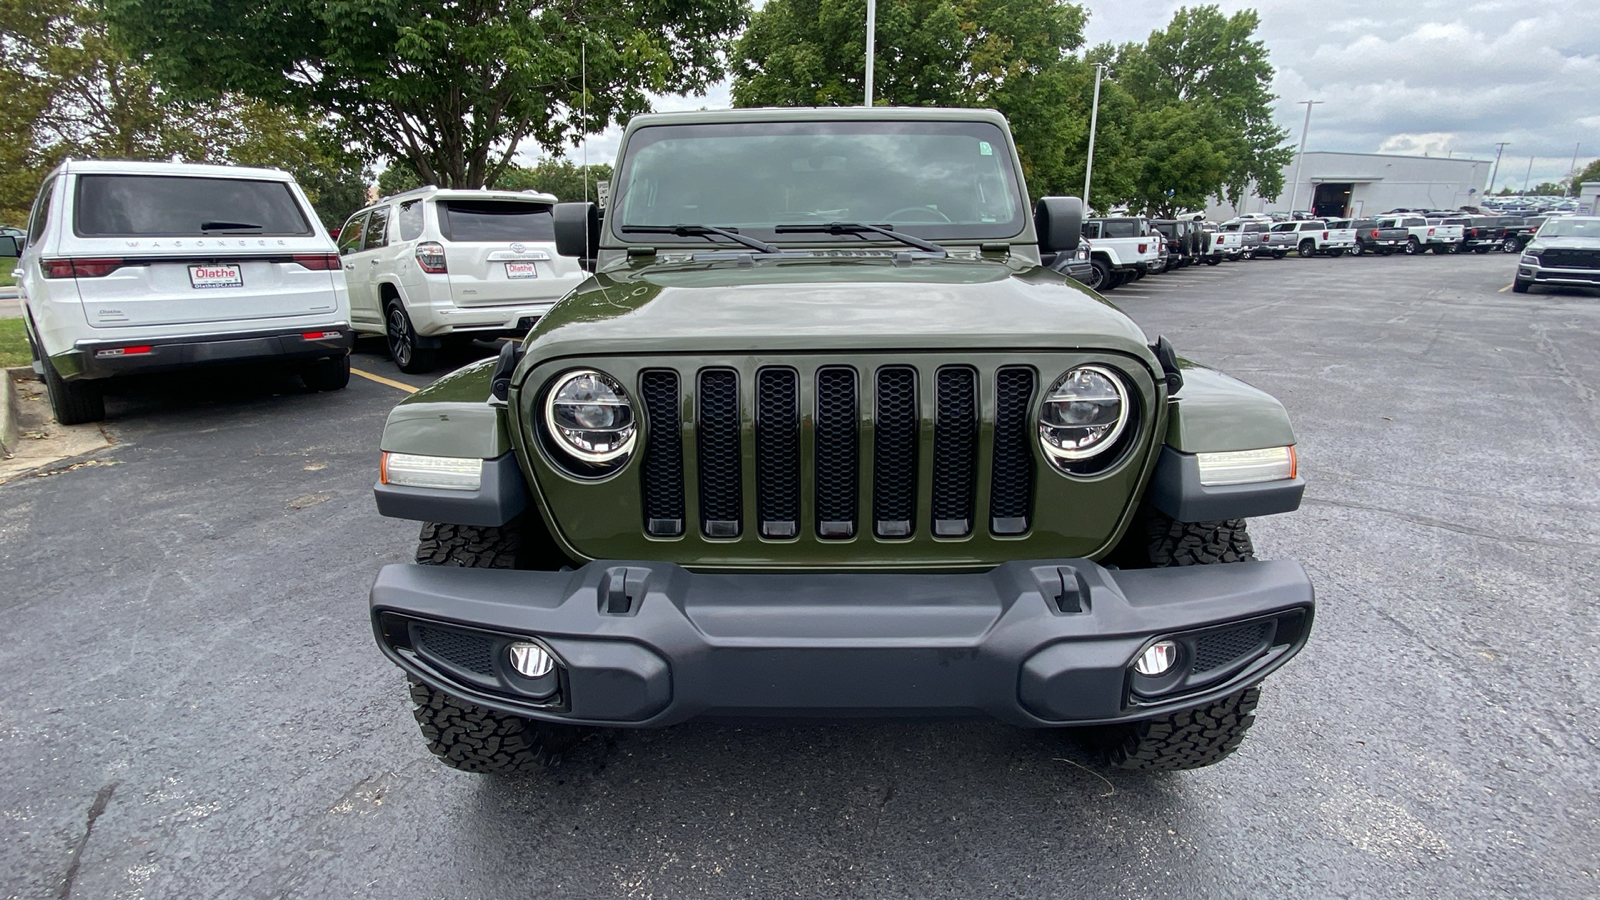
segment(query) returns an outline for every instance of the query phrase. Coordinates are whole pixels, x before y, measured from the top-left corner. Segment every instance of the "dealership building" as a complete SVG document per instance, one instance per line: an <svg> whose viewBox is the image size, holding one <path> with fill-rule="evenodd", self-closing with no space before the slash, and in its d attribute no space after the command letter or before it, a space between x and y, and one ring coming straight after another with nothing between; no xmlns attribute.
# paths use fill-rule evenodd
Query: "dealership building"
<svg viewBox="0 0 1600 900"><path fill-rule="evenodd" d="M1396 208L1454 209L1466 205L1476 206L1485 191L1493 165L1492 161L1421 156L1307 151L1302 160L1293 160L1284 168L1284 189L1277 201L1268 201L1250 193L1236 207L1223 201L1208 208L1207 217L1220 222L1242 214L1290 210L1291 199L1296 209L1311 210L1314 215L1325 217L1355 217L1378 214ZM1299 186L1297 195L1293 184L1299 164Z"/></svg>

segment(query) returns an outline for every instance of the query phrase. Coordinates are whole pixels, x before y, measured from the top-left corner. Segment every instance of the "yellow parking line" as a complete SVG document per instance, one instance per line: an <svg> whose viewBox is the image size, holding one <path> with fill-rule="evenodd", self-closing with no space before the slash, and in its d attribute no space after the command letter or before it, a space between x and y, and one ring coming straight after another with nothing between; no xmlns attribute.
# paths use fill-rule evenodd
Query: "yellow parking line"
<svg viewBox="0 0 1600 900"><path fill-rule="evenodd" d="M1511 289L1512 285L1508 284L1497 291L1498 292L1504 292Z"/></svg>
<svg viewBox="0 0 1600 900"><path fill-rule="evenodd" d="M374 382L395 388L408 393L414 393L419 389L410 385L381 376L363 371L352 367L351 373L360 376Z"/></svg>

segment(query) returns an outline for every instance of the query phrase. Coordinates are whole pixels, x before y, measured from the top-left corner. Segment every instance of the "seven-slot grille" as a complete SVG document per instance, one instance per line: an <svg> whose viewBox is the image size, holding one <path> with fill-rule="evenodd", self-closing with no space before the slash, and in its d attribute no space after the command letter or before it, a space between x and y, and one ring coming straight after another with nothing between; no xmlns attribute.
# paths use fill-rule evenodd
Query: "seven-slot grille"
<svg viewBox="0 0 1600 900"><path fill-rule="evenodd" d="M639 386L650 428L641 469L645 529L654 536L673 537L695 527L706 538L737 538L751 523L761 538L783 540L810 534L823 541L850 539L866 528L879 539L910 539L920 533L949 538L969 536L985 514L990 534L1013 537L1027 533L1031 522L1035 475L1029 421L1038 386L1032 367L1003 365L986 378L969 365L939 366L932 379L932 422L925 419L920 394L924 387L917 367L895 364L864 373L847 366L827 365L807 373L785 366L760 367L752 376L719 366L681 375L670 369L646 369ZM992 453L983 454L981 413L984 390L992 392L994 415ZM693 410L693 463L685 464L682 410ZM932 493L927 509L918 508L919 472L931 468ZM870 410L870 462L863 462L863 404ZM699 499L698 521L687 522L684 498L689 490ZM743 446L743 410L753 411L750 446ZM977 509L980 479L988 485L988 510ZM932 459L922 459L923 435L932 429ZM753 478L753 509L747 507L746 478ZM693 385L694 397L683 396L682 384Z"/></svg>

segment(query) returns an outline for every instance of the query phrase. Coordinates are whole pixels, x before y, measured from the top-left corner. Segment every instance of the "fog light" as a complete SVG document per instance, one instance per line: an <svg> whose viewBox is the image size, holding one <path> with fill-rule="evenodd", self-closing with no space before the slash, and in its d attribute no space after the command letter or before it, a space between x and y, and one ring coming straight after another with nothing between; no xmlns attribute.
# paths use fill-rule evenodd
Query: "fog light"
<svg viewBox="0 0 1600 900"><path fill-rule="evenodd" d="M1161 640L1146 649L1136 661L1134 667L1139 674L1152 677L1162 675L1170 671L1177 662L1178 656L1178 646L1173 640Z"/></svg>
<svg viewBox="0 0 1600 900"><path fill-rule="evenodd" d="M524 642L510 644L510 655L512 666L517 673L531 679L539 678L549 674L554 669L554 660L544 648L536 644Z"/></svg>

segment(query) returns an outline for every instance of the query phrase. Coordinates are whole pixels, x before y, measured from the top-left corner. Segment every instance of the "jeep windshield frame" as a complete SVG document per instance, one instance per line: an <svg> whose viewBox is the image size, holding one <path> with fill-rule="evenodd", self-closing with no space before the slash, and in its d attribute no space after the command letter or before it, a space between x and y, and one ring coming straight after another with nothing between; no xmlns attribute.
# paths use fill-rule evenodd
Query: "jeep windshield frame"
<svg viewBox="0 0 1600 900"><path fill-rule="evenodd" d="M704 236L668 232L662 227L695 221L766 242L815 245L838 243L860 244L873 235L829 227L837 223L871 223L930 242L984 242L1016 239L1028 232L1030 209L1006 131L991 122L975 119L885 119L754 121L650 125L633 132L625 144L614 191L605 216L608 235L626 245L651 228L650 244L705 244ZM901 242L881 234L883 242Z"/></svg>

